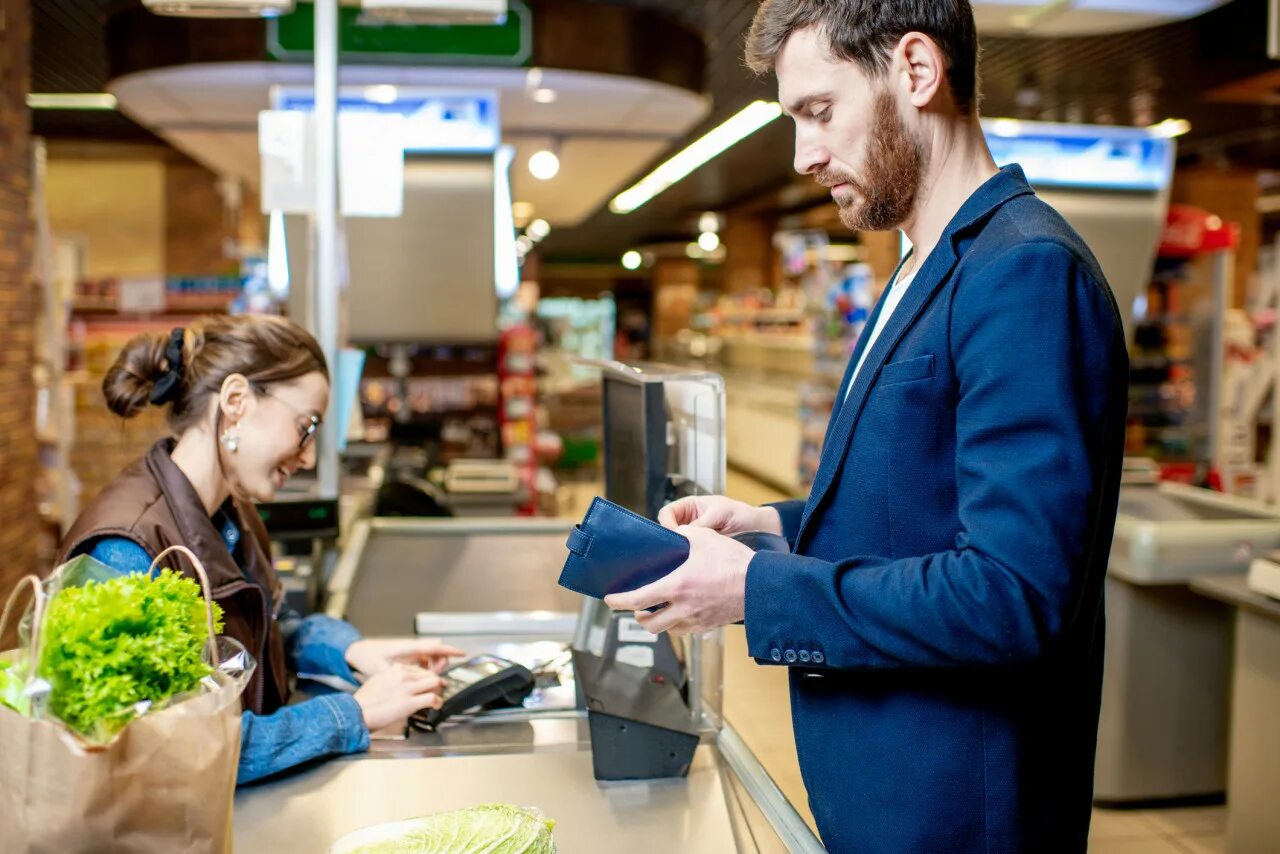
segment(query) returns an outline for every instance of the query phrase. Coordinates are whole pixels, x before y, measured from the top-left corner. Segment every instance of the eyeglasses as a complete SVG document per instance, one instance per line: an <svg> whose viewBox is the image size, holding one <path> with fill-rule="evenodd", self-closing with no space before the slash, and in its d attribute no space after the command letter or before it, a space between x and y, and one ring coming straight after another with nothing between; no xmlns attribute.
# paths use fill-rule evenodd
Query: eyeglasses
<svg viewBox="0 0 1280 854"><path fill-rule="evenodd" d="M258 386L254 389L261 395L272 398L294 413L300 419L305 419L307 423L295 422L295 426L299 433L300 438L298 448L299 453L305 450L314 442L319 429L323 422L321 418L313 413L302 412L277 396L273 395L267 387Z"/></svg>

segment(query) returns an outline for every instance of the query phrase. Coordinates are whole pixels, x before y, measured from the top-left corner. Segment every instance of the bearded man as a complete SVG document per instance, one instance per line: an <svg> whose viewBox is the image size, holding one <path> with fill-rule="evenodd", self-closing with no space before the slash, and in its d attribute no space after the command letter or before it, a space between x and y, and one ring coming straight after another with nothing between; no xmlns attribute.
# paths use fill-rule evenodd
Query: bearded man
<svg viewBox="0 0 1280 854"><path fill-rule="evenodd" d="M762 664L789 667L794 733L810 803L824 842L834 852L1084 852L1087 844L1102 668L1104 582L1117 505L1127 406L1127 352L1118 308L1095 258L1071 226L1036 196L1017 165L996 169L978 121L977 36L969 0L763 0L748 36L746 61L757 72L776 71L781 103L795 122L795 168L828 187L847 227L863 230L902 229L915 247L893 275L851 357L830 423L819 471L808 499L757 508L721 497L684 499L665 508L659 520L689 537L689 562L656 584L606 600L655 632L698 632L744 619L750 654ZM793 553L754 553L725 535L751 530L783 534Z"/></svg>

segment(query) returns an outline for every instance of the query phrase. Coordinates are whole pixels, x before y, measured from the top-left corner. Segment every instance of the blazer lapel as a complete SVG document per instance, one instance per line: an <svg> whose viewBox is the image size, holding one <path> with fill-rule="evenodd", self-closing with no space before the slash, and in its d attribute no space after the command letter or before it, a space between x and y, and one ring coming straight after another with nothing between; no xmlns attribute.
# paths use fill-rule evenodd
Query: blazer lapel
<svg viewBox="0 0 1280 854"><path fill-rule="evenodd" d="M848 390L853 372L868 344L872 331L878 322L889 294L889 288L886 288L877 302L863 327L848 362L833 405L824 441L824 449L829 441L841 411L848 397ZM900 263L890 279L890 284L894 283L905 260Z"/></svg>
<svg viewBox="0 0 1280 854"><path fill-rule="evenodd" d="M820 466L809 496L793 548L799 552L811 516L824 499L845 458L855 426L882 366L939 288L949 278L963 251L956 245L968 233L981 226L996 210L1015 197L1034 193L1021 168L1015 164L1003 168L967 200L944 231L937 245L926 260L867 356L851 390L844 393L870 332L865 330L847 369L841 389L842 397L834 408L822 454ZM885 301L883 296L873 318L869 321L868 330L873 328Z"/></svg>
<svg viewBox="0 0 1280 854"><path fill-rule="evenodd" d="M823 450L820 465L805 508L796 542L798 548L812 513L820 505L842 464L857 421L866 402L867 396L885 361L905 333L909 329L940 285L947 279L958 260L950 241L943 241L935 248L916 275L873 346L844 401L834 413ZM846 373L845 388L870 334L865 331ZM877 314L883 309L883 296Z"/></svg>

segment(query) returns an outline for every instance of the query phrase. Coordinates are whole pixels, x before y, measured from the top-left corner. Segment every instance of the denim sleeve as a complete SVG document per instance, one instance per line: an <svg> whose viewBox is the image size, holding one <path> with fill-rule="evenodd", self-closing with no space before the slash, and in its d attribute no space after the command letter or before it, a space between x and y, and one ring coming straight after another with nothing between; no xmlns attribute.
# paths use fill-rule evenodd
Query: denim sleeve
<svg viewBox="0 0 1280 854"><path fill-rule="evenodd" d="M350 623L320 614L313 614L301 620L289 634L286 643L286 653L290 670L300 675L327 675L336 676L354 684L358 684L345 658L345 652L352 643L361 638L360 634Z"/></svg>
<svg viewBox="0 0 1280 854"><path fill-rule="evenodd" d="M86 554L99 562L120 572L135 573L144 573L148 571L153 559L144 548L128 538L116 536L104 536L90 542L86 548L80 548L79 553Z"/></svg>
<svg viewBox="0 0 1280 854"><path fill-rule="evenodd" d="M359 706L351 694L327 694L290 706L283 707L271 715L256 715L250 711L242 714L241 750L236 785L243 785L280 772L305 762L328 756L361 752L368 750L370 737Z"/></svg>

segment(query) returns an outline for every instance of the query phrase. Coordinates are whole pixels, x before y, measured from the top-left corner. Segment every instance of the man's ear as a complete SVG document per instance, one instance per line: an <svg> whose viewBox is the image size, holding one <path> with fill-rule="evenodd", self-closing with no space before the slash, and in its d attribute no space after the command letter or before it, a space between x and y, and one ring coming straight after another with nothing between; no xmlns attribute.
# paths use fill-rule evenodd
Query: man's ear
<svg viewBox="0 0 1280 854"><path fill-rule="evenodd" d="M910 32L903 36L894 52L892 63L892 73L900 82L909 101L916 109L923 110L932 105L945 86L947 65L945 56L934 40L927 35L917 32Z"/></svg>

